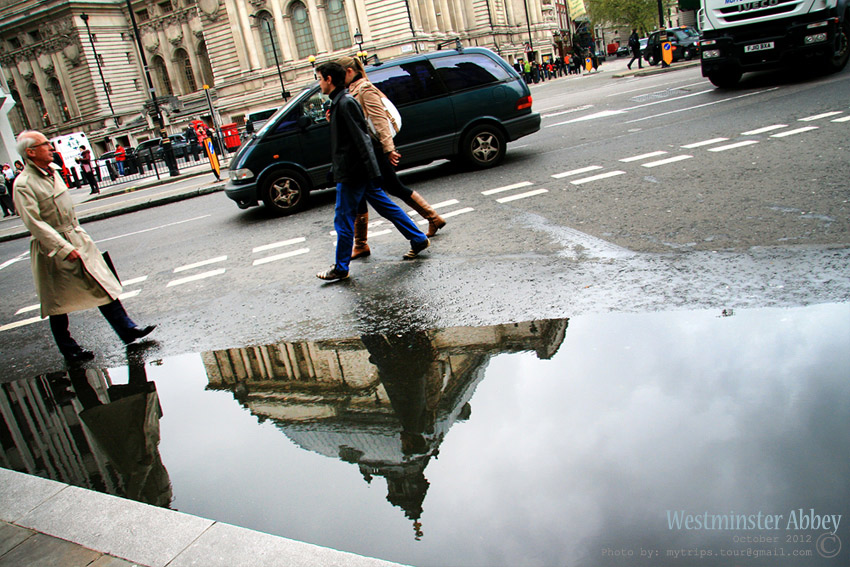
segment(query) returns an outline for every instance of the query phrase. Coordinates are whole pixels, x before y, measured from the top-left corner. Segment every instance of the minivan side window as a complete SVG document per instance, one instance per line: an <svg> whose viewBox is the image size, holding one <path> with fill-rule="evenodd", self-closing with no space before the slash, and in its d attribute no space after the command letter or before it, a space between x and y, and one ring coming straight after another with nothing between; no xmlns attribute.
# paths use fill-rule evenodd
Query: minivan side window
<svg viewBox="0 0 850 567"><path fill-rule="evenodd" d="M300 115L300 108L296 107L288 112L277 121L270 133L273 134L282 134L288 132L297 130L297 120ZM264 126L263 130L265 130Z"/></svg>
<svg viewBox="0 0 850 567"><path fill-rule="evenodd" d="M450 91L458 91L498 82L512 78L507 70L494 60L484 55L478 54L465 54L431 59L438 75Z"/></svg>
<svg viewBox="0 0 850 567"><path fill-rule="evenodd" d="M368 79L396 105L402 105L407 103L440 96L445 94L445 89L435 76L434 70L427 60L395 65L370 71Z"/></svg>
<svg viewBox="0 0 850 567"><path fill-rule="evenodd" d="M328 97L320 92L317 92L309 98L301 103L301 112L312 119L313 123L322 123L326 122L325 106L329 99Z"/></svg>

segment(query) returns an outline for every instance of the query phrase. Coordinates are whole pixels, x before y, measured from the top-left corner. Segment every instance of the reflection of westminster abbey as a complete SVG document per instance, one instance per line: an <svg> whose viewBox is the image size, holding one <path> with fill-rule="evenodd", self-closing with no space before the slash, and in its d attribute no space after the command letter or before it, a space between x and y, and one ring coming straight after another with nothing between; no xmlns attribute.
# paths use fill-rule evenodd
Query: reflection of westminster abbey
<svg viewBox="0 0 850 567"><path fill-rule="evenodd" d="M471 412L469 402L492 355L533 350L541 360L553 356L562 342L568 325L566 319L484 327L468 327L385 335L365 335L357 339L278 344L204 353L210 388L231 390L238 401L261 420L272 420L294 443L305 449L357 465L367 483L376 475L387 479L389 502L402 508L417 528L428 485L424 471L431 457L437 455L441 443L455 421L469 419Z"/></svg>
<svg viewBox="0 0 850 567"><path fill-rule="evenodd" d="M389 502L403 509L419 534L419 520L429 483L423 472L455 422L473 416L469 402L493 355L533 350L540 359L552 358L565 337L567 319L478 327L453 328L323 341L290 342L202 353L209 389L231 391L235 399L262 422L269 420L300 448L356 465L367 483L377 476L387 479ZM160 457L160 419L164 412L178 416L182 409L177 402L159 396L154 382L148 379L144 357L128 354L128 383L115 385L106 370L80 367L0 385L0 466L161 506L170 506L173 491L166 465ZM181 439L162 438L162 444L180 444ZM216 464L193 463L203 470Z"/></svg>
<svg viewBox="0 0 850 567"><path fill-rule="evenodd" d="M203 87L208 84L222 123L241 122L246 112L281 105L280 80L292 94L314 79L310 58L322 62L362 50L385 59L436 48L459 37L463 45L479 45L496 50L511 63L521 55L530 38L536 51L543 54L553 52L553 32L558 32L556 9L564 3L548 0L132 0L132 7L153 83L171 132L181 131L191 119L202 117L209 121L209 111ZM84 3L79 0L0 0L0 66L6 85L3 90L16 101L9 117L15 133L27 127L44 131L48 137L82 131L93 141L98 155L118 144L132 145L151 136L154 123L143 111L148 89L125 0ZM354 43L355 32L362 34L362 46ZM81 15L88 16L89 35ZM111 119L110 102L117 118Z"/></svg>

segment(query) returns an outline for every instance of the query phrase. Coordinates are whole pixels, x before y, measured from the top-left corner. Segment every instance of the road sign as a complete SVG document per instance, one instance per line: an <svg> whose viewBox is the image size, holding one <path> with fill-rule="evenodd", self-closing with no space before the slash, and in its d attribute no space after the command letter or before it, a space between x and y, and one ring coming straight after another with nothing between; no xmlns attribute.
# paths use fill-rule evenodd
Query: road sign
<svg viewBox="0 0 850 567"><path fill-rule="evenodd" d="M672 63L673 55L672 44L669 42L662 42L662 60L668 65Z"/></svg>
<svg viewBox="0 0 850 567"><path fill-rule="evenodd" d="M589 57L585 59L585 65L586 69L588 72L592 70L592 59Z"/></svg>

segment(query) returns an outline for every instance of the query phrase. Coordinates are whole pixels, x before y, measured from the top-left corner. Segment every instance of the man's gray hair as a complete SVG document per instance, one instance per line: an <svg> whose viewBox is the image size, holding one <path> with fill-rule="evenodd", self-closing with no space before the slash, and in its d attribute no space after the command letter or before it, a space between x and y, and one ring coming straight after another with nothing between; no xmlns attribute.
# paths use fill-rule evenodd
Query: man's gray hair
<svg viewBox="0 0 850 567"><path fill-rule="evenodd" d="M16 139L16 149L18 153L24 160L28 159L26 150L37 143L37 135L42 133L34 130L25 130L18 135Z"/></svg>

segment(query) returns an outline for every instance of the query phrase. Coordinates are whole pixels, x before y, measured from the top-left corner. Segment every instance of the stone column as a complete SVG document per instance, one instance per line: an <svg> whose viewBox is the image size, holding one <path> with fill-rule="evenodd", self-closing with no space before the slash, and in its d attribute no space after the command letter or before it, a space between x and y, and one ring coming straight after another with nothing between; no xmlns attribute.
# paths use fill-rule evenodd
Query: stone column
<svg viewBox="0 0 850 567"><path fill-rule="evenodd" d="M288 28L285 19L289 17L283 15L280 2L271 2L273 16L275 27L275 39L279 57L281 62L294 60L292 45L286 37L291 37L291 32Z"/></svg>

